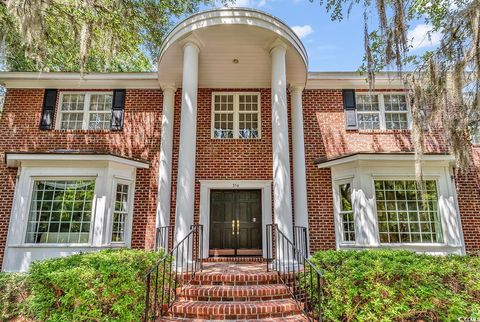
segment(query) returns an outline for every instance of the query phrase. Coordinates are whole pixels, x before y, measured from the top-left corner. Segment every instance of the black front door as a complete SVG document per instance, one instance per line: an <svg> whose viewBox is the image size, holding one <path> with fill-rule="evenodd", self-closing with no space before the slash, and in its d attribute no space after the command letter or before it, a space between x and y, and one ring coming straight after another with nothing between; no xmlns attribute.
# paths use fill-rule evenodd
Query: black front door
<svg viewBox="0 0 480 322"><path fill-rule="evenodd" d="M212 190L211 195L210 218L210 255L215 256L258 256L262 254L262 235L261 190Z"/></svg>

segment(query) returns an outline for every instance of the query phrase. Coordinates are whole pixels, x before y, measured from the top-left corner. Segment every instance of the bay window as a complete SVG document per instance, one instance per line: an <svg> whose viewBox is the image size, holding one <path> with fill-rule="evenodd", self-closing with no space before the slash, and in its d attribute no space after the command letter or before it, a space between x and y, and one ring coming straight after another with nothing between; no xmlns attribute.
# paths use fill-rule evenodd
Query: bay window
<svg viewBox="0 0 480 322"><path fill-rule="evenodd" d="M340 204L339 215L340 213L341 228L340 226L343 242L355 242L355 228L354 215L352 201L352 197L351 182L339 184L338 188L339 190Z"/></svg>
<svg viewBox="0 0 480 322"><path fill-rule="evenodd" d="M375 180L375 193L380 239L380 243L442 243L442 237L438 207L437 187L436 181L432 180L425 181L424 186L424 190L418 188L416 180Z"/></svg>
<svg viewBox="0 0 480 322"><path fill-rule="evenodd" d="M116 186L115 200L114 204L113 219L111 241L114 242L125 242L125 234L127 218L129 213L129 184L119 183Z"/></svg>
<svg viewBox="0 0 480 322"><path fill-rule="evenodd" d="M92 206L94 194L95 180L34 180L33 189L26 235L26 243L88 243L89 239L92 216Z"/></svg>

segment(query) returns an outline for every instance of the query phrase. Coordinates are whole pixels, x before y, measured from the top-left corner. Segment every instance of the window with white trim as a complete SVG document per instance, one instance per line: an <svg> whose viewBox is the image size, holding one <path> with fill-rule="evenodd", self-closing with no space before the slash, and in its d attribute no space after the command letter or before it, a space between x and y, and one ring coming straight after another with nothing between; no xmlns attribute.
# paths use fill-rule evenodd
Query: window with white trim
<svg viewBox="0 0 480 322"><path fill-rule="evenodd" d="M26 243L89 243L90 229L92 217L92 207L94 195L95 180L35 180L33 184L33 189L26 234Z"/></svg>
<svg viewBox="0 0 480 322"><path fill-rule="evenodd" d="M125 235L127 218L129 213L129 184L119 183L116 186L115 200L113 216L111 242L125 242Z"/></svg>
<svg viewBox="0 0 480 322"><path fill-rule="evenodd" d="M113 94L111 93L94 92L90 93L80 92L65 92L60 95L58 119L57 128L64 130L101 130L110 129L110 125L112 114L112 104Z"/></svg>
<svg viewBox="0 0 480 322"><path fill-rule="evenodd" d="M438 197L436 180L427 180L424 184L424 190L418 188L416 180L374 180L380 240L381 243L441 243L443 239L438 207Z"/></svg>
<svg viewBox="0 0 480 322"><path fill-rule="evenodd" d="M234 139L255 139L261 137L260 128L260 93L246 93L213 93L212 98L212 138L223 139L233 138Z"/></svg>
<svg viewBox="0 0 480 322"><path fill-rule="evenodd" d="M338 185L340 201L339 204L339 212L341 223L341 230L342 238L343 242L355 242L355 230L354 215L352 201L352 193L351 182L347 183L343 183Z"/></svg>
<svg viewBox="0 0 480 322"><path fill-rule="evenodd" d="M400 130L409 129L410 123L409 119L407 103L405 94L387 94L357 93L356 96L357 118L358 128L361 130L374 130L378 129L391 130Z"/></svg>

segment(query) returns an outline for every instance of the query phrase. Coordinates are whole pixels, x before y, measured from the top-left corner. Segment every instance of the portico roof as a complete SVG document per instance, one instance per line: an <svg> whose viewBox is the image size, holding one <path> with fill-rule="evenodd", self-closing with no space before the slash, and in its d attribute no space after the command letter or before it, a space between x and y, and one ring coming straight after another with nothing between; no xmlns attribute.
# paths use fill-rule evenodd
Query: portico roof
<svg viewBox="0 0 480 322"><path fill-rule="evenodd" d="M200 12L189 17L178 24L166 38L160 52L158 68L158 77L161 85L172 85L180 87L182 83L183 59L183 47L187 41L193 42L200 48L198 81L199 87L220 88L243 88L270 87L271 71L271 63L270 50L273 45L281 42L287 46L286 61L286 67L287 83L305 86L308 74L308 59L306 50L301 41L291 28L277 18L257 10L242 8L223 8Z"/></svg>

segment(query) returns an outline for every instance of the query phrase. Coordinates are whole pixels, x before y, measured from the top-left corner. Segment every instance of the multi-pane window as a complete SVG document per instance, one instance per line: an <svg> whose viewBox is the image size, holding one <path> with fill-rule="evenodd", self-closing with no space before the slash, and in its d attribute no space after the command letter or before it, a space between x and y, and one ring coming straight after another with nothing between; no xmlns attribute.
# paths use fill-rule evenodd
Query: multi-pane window
<svg viewBox="0 0 480 322"><path fill-rule="evenodd" d="M213 94L212 135L213 138L229 138L252 139L260 137L260 95L256 93L217 93Z"/></svg>
<svg viewBox="0 0 480 322"><path fill-rule="evenodd" d="M94 195L95 180L35 180L34 182L28 222L27 226L26 239L26 243L88 243L89 239L92 216L92 207Z"/></svg>
<svg viewBox="0 0 480 322"><path fill-rule="evenodd" d="M357 115L357 122L359 130L373 130L377 129L396 130L409 129L409 120L408 109L406 99L406 95L402 94L373 94L369 93L361 94L357 93L356 97Z"/></svg>
<svg viewBox="0 0 480 322"><path fill-rule="evenodd" d="M437 188L436 181L432 180L425 181L423 189L417 186L417 182L413 180L375 180L375 191L379 229L380 243L442 243L442 238L441 225L439 216Z"/></svg>
<svg viewBox="0 0 480 322"><path fill-rule="evenodd" d="M111 120L112 110L112 93L63 93L60 98L59 117L58 128L65 130L100 130L109 129Z"/></svg>
<svg viewBox="0 0 480 322"><path fill-rule="evenodd" d="M125 242L125 230L126 220L128 216L129 208L129 185L125 184L117 184L116 190L114 210L113 215L112 238L112 242Z"/></svg>
<svg viewBox="0 0 480 322"><path fill-rule="evenodd" d="M385 114L385 123L386 129L408 129L408 113L406 99L406 95L393 95L389 94L387 95L383 95L384 100Z"/></svg>
<svg viewBox="0 0 480 322"><path fill-rule="evenodd" d="M378 95L357 95L356 101L357 103L357 120L359 129L380 129L380 108L378 99Z"/></svg>
<svg viewBox="0 0 480 322"><path fill-rule="evenodd" d="M342 235L344 242L355 242L355 231L354 216L351 197L352 195L351 184L349 183L339 184L340 208L340 215Z"/></svg>

